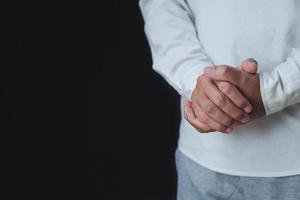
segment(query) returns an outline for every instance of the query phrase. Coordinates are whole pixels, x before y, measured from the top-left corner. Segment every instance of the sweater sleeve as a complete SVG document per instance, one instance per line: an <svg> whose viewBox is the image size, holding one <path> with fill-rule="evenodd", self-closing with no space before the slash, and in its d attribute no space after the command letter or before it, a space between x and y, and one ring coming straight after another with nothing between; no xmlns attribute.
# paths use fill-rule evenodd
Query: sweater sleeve
<svg viewBox="0 0 300 200"><path fill-rule="evenodd" d="M187 99L191 99L192 92L196 85L197 77L201 74L206 66L212 66L213 63L209 57L205 54L204 49L199 40L192 11L185 0L140 0L139 4L145 23L145 33L148 40L152 55L153 63L153 69L165 78L166 81L181 95Z"/></svg>
<svg viewBox="0 0 300 200"><path fill-rule="evenodd" d="M300 103L300 49L293 49L292 53L288 57L285 62L282 63L275 67L272 71L268 72L262 72L260 76L261 90L263 102L266 110L266 114L269 115L277 112L287 107L295 104Z"/></svg>

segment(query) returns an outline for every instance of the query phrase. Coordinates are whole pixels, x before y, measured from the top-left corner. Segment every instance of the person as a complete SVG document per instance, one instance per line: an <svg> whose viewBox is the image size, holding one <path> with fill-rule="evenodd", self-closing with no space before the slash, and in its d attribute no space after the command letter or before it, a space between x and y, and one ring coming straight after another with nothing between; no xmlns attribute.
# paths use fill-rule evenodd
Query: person
<svg viewBox="0 0 300 200"><path fill-rule="evenodd" d="M292 0L239 1L231 0L224 1L214 0L140 0L139 4L145 23L145 31L151 50L153 61L153 69L163 76L170 85L174 87L181 96L181 111L183 118L180 125L180 134L176 156L176 163L178 175L177 200L244 199L267 200L286 199L293 200L300 199L300 63L300 1Z"/></svg>

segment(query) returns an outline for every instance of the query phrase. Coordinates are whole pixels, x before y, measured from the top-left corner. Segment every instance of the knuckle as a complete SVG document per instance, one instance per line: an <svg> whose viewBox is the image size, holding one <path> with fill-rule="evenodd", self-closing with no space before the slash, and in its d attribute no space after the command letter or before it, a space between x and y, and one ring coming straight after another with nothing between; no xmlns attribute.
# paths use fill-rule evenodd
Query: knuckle
<svg viewBox="0 0 300 200"><path fill-rule="evenodd" d="M200 121L205 124L207 124L209 120L206 116L207 115L205 115L201 112L199 115L199 121Z"/></svg>
<svg viewBox="0 0 300 200"><path fill-rule="evenodd" d="M227 100L225 96L221 95L217 95L215 98L215 100L216 104L220 107L224 107L226 105L227 101L225 100Z"/></svg>
<svg viewBox="0 0 300 200"><path fill-rule="evenodd" d="M190 98L194 99L194 97L197 97L199 95L198 92L197 88L193 90L192 93L192 97Z"/></svg>
<svg viewBox="0 0 300 200"><path fill-rule="evenodd" d="M203 79L204 75L203 74L199 76L198 76L197 80L200 81Z"/></svg>
<svg viewBox="0 0 300 200"><path fill-rule="evenodd" d="M205 111L210 114L213 114L215 111L215 107L213 105L209 104L205 106Z"/></svg>
<svg viewBox="0 0 300 200"><path fill-rule="evenodd" d="M204 86L205 88L206 83L205 78L199 78L197 81L197 83L196 88L200 89L201 91Z"/></svg>
<svg viewBox="0 0 300 200"><path fill-rule="evenodd" d="M246 105L247 104L245 100L244 101L244 97L243 99L240 95L239 97L234 98L234 103L241 108L242 107Z"/></svg>
<svg viewBox="0 0 300 200"><path fill-rule="evenodd" d="M230 68L227 66L221 66L220 69L220 74L225 77L228 77L230 73Z"/></svg>
<svg viewBox="0 0 300 200"><path fill-rule="evenodd" d="M197 82L201 84L203 84L207 79L207 77L206 76L202 74L203 75L201 75L197 78Z"/></svg>
<svg viewBox="0 0 300 200"><path fill-rule="evenodd" d="M227 94L231 92L232 90L233 89L231 84L227 82L220 82L218 85L220 90L224 93Z"/></svg>

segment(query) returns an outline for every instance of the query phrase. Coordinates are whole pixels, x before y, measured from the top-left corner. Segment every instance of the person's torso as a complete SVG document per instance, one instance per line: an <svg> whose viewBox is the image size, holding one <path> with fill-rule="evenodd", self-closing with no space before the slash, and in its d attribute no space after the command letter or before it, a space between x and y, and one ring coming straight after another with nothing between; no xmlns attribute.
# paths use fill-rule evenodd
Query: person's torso
<svg viewBox="0 0 300 200"><path fill-rule="evenodd" d="M245 59L251 57L257 59L259 66L259 71L268 71L285 61L294 48L300 48L300 0L260 0L256 1L244 0L187 0L194 16L197 32L206 54L210 57L214 64L224 64L236 66ZM206 134L200 134L183 119L181 123L179 146L184 149L186 153L203 164L220 171L238 175L269 176L280 176L288 174L300 173L300 105L296 104L277 113L236 128L233 133L226 135L218 132Z"/></svg>

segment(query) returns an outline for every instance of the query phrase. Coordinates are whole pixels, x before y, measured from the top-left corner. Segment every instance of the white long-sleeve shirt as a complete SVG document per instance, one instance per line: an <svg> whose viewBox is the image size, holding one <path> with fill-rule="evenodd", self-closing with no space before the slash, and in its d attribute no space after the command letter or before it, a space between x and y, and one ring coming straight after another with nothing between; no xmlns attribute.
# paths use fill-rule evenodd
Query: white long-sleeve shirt
<svg viewBox="0 0 300 200"><path fill-rule="evenodd" d="M238 127L230 134L225 134L218 132L203 134L198 133L185 119L181 120L179 144L178 148L189 157L200 164L212 170L227 174L245 176L268 177L276 177L300 174L300 21L300 0L240 0L140 0L140 6L145 22L145 32L151 49L153 60L153 69L163 76L178 92L181 96L181 106L184 99L190 99L196 84L196 80L206 66L224 64L237 67L244 59L251 57L258 61L262 96L267 116Z"/></svg>

